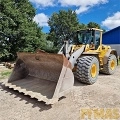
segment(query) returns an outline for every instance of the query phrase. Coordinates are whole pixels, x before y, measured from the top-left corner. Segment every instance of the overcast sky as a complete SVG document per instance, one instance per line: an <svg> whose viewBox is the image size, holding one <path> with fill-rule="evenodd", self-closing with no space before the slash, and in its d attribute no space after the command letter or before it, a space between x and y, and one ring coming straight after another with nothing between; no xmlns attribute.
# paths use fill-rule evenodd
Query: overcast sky
<svg viewBox="0 0 120 120"><path fill-rule="evenodd" d="M57 12L62 9L65 10L71 9L77 13L78 17L80 23L82 23L86 24L90 22L95 22L101 25L104 29L109 30L114 28L118 26L120 26L120 0L28 0L32 3L36 10L36 15L34 19L39 25L43 27L43 32L49 32L49 27L47 23L47 22L49 18L52 14L53 12Z"/></svg>

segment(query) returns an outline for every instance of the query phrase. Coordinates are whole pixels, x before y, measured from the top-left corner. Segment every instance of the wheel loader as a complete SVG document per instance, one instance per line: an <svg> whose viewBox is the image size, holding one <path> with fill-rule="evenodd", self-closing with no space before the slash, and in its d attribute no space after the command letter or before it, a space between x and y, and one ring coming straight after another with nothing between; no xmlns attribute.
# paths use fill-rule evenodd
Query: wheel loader
<svg viewBox="0 0 120 120"><path fill-rule="evenodd" d="M88 29L76 31L74 35L72 40L65 40L64 43L58 53L59 54L51 54L40 50L35 53L24 53L26 52L17 53L18 58L17 58L15 66L8 80L3 83L5 86L11 88L20 92L20 93L24 93L24 95L28 95L32 98L36 98L39 101L43 101L47 104L53 104L59 100L59 98L63 96L71 90L74 84L74 79L76 79L83 83L88 84L94 84L97 80L97 79L99 72L110 75L114 73L116 69L118 62L117 57L118 59L117 52L115 49L111 49L111 47L102 44L102 30L94 28L86 28Z"/></svg>

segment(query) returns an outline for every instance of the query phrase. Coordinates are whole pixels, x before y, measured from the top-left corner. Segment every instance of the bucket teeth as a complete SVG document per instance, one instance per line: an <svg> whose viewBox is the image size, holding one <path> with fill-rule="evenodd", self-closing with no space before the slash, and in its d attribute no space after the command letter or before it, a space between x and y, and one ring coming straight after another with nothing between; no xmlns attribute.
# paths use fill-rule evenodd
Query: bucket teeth
<svg viewBox="0 0 120 120"><path fill-rule="evenodd" d="M36 98L38 102L39 101L42 101L49 105L49 104L53 104L59 100L57 99L53 100L55 99L49 99L45 96L41 95L40 93L36 93L31 91L27 91L26 89L22 89L21 87L17 87L16 85L12 85L11 83L2 82L4 83L1 84L7 87L11 88L17 91L19 91L19 93L24 93L24 95L28 95L32 98Z"/></svg>

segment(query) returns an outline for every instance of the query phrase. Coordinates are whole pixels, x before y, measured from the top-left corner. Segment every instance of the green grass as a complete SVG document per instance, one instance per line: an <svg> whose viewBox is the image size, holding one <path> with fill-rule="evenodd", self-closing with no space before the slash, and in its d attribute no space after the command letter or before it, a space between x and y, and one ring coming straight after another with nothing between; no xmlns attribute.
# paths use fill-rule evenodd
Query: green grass
<svg viewBox="0 0 120 120"><path fill-rule="evenodd" d="M8 78L10 75L12 71L11 70L7 70L7 71L0 72L0 79Z"/></svg>

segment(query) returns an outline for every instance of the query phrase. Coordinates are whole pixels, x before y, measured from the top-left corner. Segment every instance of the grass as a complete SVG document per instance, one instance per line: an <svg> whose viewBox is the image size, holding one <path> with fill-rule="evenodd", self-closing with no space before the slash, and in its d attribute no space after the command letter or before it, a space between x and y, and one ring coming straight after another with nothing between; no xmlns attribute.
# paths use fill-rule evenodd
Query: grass
<svg viewBox="0 0 120 120"><path fill-rule="evenodd" d="M4 79L9 77L12 71L11 70L8 70L0 72L0 79Z"/></svg>

